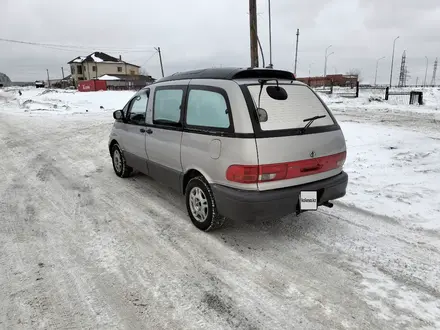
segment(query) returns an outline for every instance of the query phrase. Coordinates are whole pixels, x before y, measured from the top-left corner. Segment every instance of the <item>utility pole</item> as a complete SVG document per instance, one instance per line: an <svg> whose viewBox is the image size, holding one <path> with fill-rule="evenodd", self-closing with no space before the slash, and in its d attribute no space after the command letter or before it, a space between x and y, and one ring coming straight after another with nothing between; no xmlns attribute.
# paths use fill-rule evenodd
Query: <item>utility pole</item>
<svg viewBox="0 0 440 330"><path fill-rule="evenodd" d="M164 77L164 73L163 64L162 60L161 51L160 47L158 47L154 49L158 52L159 56L160 63L161 69L162 77Z"/></svg>
<svg viewBox="0 0 440 330"><path fill-rule="evenodd" d="M417 77L416 80L416 87L418 87L418 83L419 77Z"/></svg>
<svg viewBox="0 0 440 330"><path fill-rule="evenodd" d="M383 58L379 58L376 63L376 67L375 80L374 84L376 87L377 83L377 77L378 69L379 61L385 58L386 57L381 57Z"/></svg>
<svg viewBox="0 0 440 330"><path fill-rule="evenodd" d="M46 71L47 69L47 73L48 87L50 88L51 87L49 74L49 70L47 68Z"/></svg>
<svg viewBox="0 0 440 330"><path fill-rule="evenodd" d="M61 67L62 75L62 77L63 81L65 77L64 74L64 69L65 68Z"/></svg>
<svg viewBox="0 0 440 330"><path fill-rule="evenodd" d="M249 16L250 22L249 20L250 28L250 46L251 66L252 68L259 67L258 46L257 20L257 7L256 0L249 0Z"/></svg>
<svg viewBox="0 0 440 330"><path fill-rule="evenodd" d="M296 77L297 71L297 65L298 51L299 35L299 29L297 29L296 38L296 46L295 57L295 61L294 74Z"/></svg>
<svg viewBox="0 0 440 330"><path fill-rule="evenodd" d="M395 44L398 38L399 40L400 36L399 36L397 37L396 37L393 43L393 47L392 58L391 67L390 80L390 84L389 86L391 89L392 85L392 78L393 72L394 58L395 48Z"/></svg>
<svg viewBox="0 0 440 330"><path fill-rule="evenodd" d="M269 68L273 68L272 53L272 36L271 11L271 0L268 0L268 6L269 24L269 41L270 59Z"/></svg>

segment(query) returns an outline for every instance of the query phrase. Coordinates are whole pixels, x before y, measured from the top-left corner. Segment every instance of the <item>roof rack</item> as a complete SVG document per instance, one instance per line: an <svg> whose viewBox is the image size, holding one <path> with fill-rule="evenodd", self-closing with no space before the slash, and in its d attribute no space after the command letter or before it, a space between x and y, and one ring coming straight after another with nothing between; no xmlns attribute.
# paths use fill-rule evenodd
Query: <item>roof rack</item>
<svg viewBox="0 0 440 330"><path fill-rule="evenodd" d="M157 80L156 83L169 81L193 79L215 79L230 80L243 79L264 78L296 80L295 75L289 71L260 68L207 68L209 69L204 69L182 72L178 72L166 77Z"/></svg>

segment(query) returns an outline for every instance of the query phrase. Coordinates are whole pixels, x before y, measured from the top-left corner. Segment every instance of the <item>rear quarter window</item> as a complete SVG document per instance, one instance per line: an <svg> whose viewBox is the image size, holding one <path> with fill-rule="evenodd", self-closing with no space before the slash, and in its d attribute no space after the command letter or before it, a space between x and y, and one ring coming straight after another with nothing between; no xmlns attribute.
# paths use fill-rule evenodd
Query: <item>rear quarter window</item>
<svg viewBox="0 0 440 330"><path fill-rule="evenodd" d="M214 91L195 89L190 89L188 98L186 124L192 126L203 127L218 128L225 129L230 127L230 121L228 113L228 106L224 97L224 96L219 93Z"/></svg>
<svg viewBox="0 0 440 330"><path fill-rule="evenodd" d="M260 123L261 129L265 131L301 128L308 124L303 120L315 116L326 115L326 117L321 119L315 120L310 127L330 126L335 124L329 113L319 99L307 86L299 85L284 85L280 84L286 91L288 95L287 100L276 100L270 97L266 91L266 87L270 84L265 84L263 88L260 101L260 107L266 110L268 117L268 121ZM258 105L258 99L260 91L260 85L250 85L248 88L254 102L256 108Z"/></svg>

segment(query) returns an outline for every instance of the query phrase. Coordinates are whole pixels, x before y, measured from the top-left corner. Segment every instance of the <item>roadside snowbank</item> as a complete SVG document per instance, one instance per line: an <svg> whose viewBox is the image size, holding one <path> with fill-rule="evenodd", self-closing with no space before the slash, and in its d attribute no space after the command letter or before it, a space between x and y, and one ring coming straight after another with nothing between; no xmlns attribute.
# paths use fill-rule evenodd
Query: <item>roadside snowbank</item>
<svg viewBox="0 0 440 330"><path fill-rule="evenodd" d="M347 142L348 153L345 168L350 177L347 195L340 202L402 221L408 227L440 230L440 136L434 137L397 128L348 122L341 122Z"/></svg>
<svg viewBox="0 0 440 330"><path fill-rule="evenodd" d="M320 96L333 111L344 113L354 110L376 111L381 113L385 112L400 113L420 113L432 115L433 119L440 120L440 88L412 89L399 89L395 88L393 92L417 90L423 91L424 106L415 105L409 105L409 95L397 96L390 96L389 101L384 101L385 93L385 89L361 89L359 98L349 98L339 95L342 91L335 89L335 94L330 95L321 92L317 92ZM343 92L355 93L355 90L344 89Z"/></svg>
<svg viewBox="0 0 440 330"><path fill-rule="evenodd" d="M117 110L122 108L133 94L133 91L111 91L91 92L87 93L74 90L43 89L29 88L23 89L14 87L0 93L0 102L3 112L24 112L44 114L79 114L91 112L99 113ZM21 97L18 93L19 89L22 93Z"/></svg>

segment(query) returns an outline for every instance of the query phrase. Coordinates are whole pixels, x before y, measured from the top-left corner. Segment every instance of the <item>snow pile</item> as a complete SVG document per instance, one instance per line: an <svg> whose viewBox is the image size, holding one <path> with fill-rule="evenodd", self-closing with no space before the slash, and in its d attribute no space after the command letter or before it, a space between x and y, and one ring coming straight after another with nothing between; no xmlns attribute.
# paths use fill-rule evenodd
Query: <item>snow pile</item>
<svg viewBox="0 0 440 330"><path fill-rule="evenodd" d="M347 122L341 123L347 143L347 158L345 169L349 175L349 183L347 195L340 201L352 206L397 219L412 228L424 228L440 230L440 137L430 137L420 133L410 132L404 129Z"/></svg>
<svg viewBox="0 0 440 330"><path fill-rule="evenodd" d="M84 93L73 90L64 90L60 89L56 90L46 89L43 90L34 88L23 89L15 87L8 90L0 94L0 111L7 112L21 113L26 112L33 114L37 113L42 114L70 114L99 113L113 111L120 109L125 105L134 93L133 91L110 91L90 93ZM18 93L19 89L22 93L21 97Z"/></svg>
<svg viewBox="0 0 440 330"><path fill-rule="evenodd" d="M14 96L14 93L4 90L0 90L0 106L3 105L7 105L11 106L11 103L14 102L15 102L12 106L16 106L17 104L17 98L15 94Z"/></svg>

